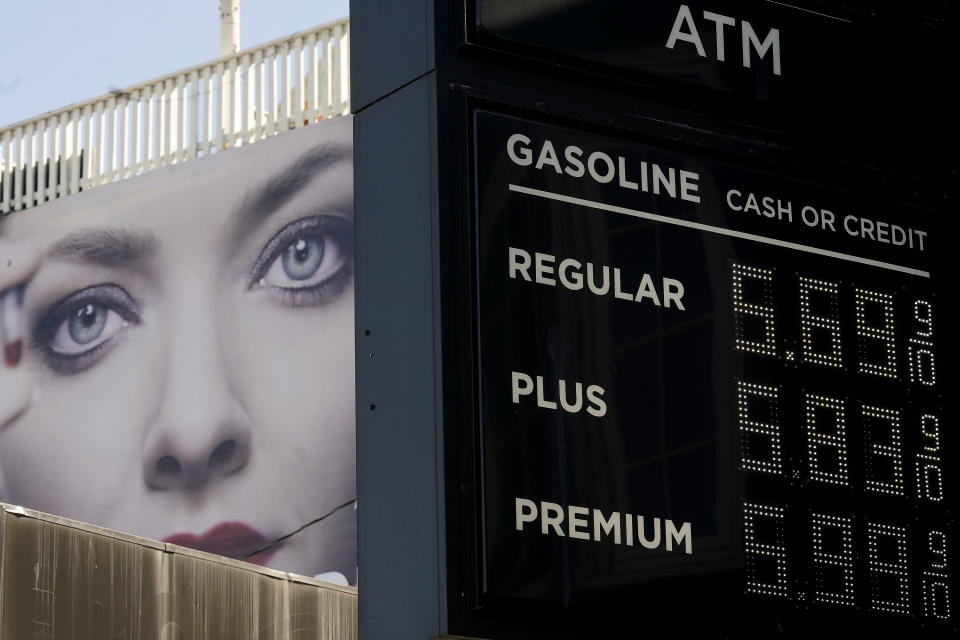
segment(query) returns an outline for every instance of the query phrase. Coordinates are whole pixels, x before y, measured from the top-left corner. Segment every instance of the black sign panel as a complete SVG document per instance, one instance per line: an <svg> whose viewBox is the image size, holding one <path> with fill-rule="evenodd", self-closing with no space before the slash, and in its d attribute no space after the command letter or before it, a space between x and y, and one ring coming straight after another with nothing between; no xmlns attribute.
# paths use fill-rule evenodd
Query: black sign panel
<svg viewBox="0 0 960 640"><path fill-rule="evenodd" d="M919 174L942 165L950 152L940 129L951 120L950 51L944 26L934 11L924 12L922 3L894 3L896 10L856 11L817 3L746 0L706 0L694 2L638 2L631 0L562 1L538 3L507 0L476 0L474 42L529 57L626 80L657 84L674 91L702 91L716 108L726 102L755 110L752 122L797 133L818 143L819 151L854 157L860 162Z"/></svg>
<svg viewBox="0 0 960 640"><path fill-rule="evenodd" d="M946 420L944 327L934 265L940 221L928 210L874 198L849 188L825 187L683 152L479 110L473 113L482 489L481 605L493 609L579 612L635 615L644 627L676 631L825 630L833 623L863 630L924 629L926 633L956 632L955 561L958 539L954 520L956 439Z"/></svg>

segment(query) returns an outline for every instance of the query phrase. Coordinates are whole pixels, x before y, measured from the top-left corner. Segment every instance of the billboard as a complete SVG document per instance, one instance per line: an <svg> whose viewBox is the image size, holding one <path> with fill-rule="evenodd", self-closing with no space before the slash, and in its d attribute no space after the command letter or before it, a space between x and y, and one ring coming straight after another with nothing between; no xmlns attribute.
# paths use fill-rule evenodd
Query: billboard
<svg viewBox="0 0 960 640"><path fill-rule="evenodd" d="M0 370L0 500L133 534L342 583L356 583L352 119L338 118L243 147L165 168L9 216L0 223L0 289L5 358Z"/></svg>

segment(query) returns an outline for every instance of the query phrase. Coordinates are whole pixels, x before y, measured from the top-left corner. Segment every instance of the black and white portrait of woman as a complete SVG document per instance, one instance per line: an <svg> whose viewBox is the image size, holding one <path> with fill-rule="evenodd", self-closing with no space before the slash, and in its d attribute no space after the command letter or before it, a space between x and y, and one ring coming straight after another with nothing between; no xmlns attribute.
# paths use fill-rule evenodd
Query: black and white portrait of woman
<svg viewBox="0 0 960 640"><path fill-rule="evenodd" d="M4 357L0 365L0 500L129 533L246 560L282 570L356 584L352 121L343 117L46 203L8 216L0 224L0 304Z"/></svg>

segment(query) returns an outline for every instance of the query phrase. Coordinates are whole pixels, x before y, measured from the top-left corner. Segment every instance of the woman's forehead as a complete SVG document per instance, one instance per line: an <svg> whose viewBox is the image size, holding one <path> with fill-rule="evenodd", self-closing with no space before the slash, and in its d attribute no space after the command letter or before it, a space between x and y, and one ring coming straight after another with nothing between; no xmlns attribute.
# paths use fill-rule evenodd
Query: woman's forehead
<svg viewBox="0 0 960 640"><path fill-rule="evenodd" d="M352 149L348 117L333 121L264 140L255 144L149 172L142 175L47 203L41 207L11 214L0 223L0 234L15 237L26 236L52 238L83 228L119 225L152 229L164 235L166 228L175 233L199 232L205 225L217 231L241 205L303 165L303 158L327 158L327 162L317 163L317 175L299 176L305 187L314 179L325 181L325 191L331 198L352 199ZM330 193L332 188L343 193Z"/></svg>

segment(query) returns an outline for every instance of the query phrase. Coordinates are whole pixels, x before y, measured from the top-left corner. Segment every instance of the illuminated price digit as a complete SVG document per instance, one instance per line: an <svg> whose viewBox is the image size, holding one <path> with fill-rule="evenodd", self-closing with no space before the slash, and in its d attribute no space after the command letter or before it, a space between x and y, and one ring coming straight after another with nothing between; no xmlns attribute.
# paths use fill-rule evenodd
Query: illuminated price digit
<svg viewBox="0 0 960 640"><path fill-rule="evenodd" d="M810 479L831 484L845 485L849 484L848 459L846 441L846 426L844 405L842 401L824 396L805 394L805 416Z"/></svg>
<svg viewBox="0 0 960 640"><path fill-rule="evenodd" d="M777 356L773 289L774 271L738 264L732 264L732 281L735 345L736 350L771 356Z"/></svg>
<svg viewBox="0 0 960 640"><path fill-rule="evenodd" d="M806 362L838 368L842 368L842 349L839 314L839 284L832 282L801 276L799 281L802 345L803 357Z"/></svg>
<svg viewBox="0 0 960 640"><path fill-rule="evenodd" d="M941 502L944 497L943 492L942 467L940 453L940 437L939 420L936 416L927 414L921 417L921 432L926 441L923 448L917 455L916 465L917 481L917 493L919 498L929 500L933 502Z"/></svg>
<svg viewBox="0 0 960 640"><path fill-rule="evenodd" d="M871 601L870 608L874 610L905 614L909 613L909 580L906 527L873 523L867 522L868 550L868 564L870 573L871 593Z"/></svg>
<svg viewBox="0 0 960 640"><path fill-rule="evenodd" d="M888 494L905 495L904 486L900 413L894 410L866 405L862 405L862 414L867 445L866 466L867 473L866 486L869 490Z"/></svg>
<svg viewBox="0 0 960 640"><path fill-rule="evenodd" d="M779 412L779 391L778 387L750 383L737 380L738 419L740 434L743 467L749 470L784 475L782 460L781 435Z"/></svg>
<svg viewBox="0 0 960 640"><path fill-rule="evenodd" d="M853 518L813 513L812 518L812 550L814 567L816 578L815 601L850 606L854 605L854 569Z"/></svg>
<svg viewBox="0 0 960 640"><path fill-rule="evenodd" d="M926 300L915 300L914 305L914 320L923 327L917 330L916 335L908 340L908 361L910 381L932 387L936 381L933 340L933 314L932 305Z"/></svg>
<svg viewBox="0 0 960 640"><path fill-rule="evenodd" d="M859 350L858 368L861 373L867 373L889 378L897 378L897 361L896 357L894 296L885 293L855 289L856 326Z"/></svg>
<svg viewBox="0 0 960 640"><path fill-rule="evenodd" d="M947 554L947 537L945 533L937 530L930 530L928 538L928 548L931 558L930 567L923 572L923 597L924 615L944 620L950 619L950 593Z"/></svg>
<svg viewBox="0 0 960 640"><path fill-rule="evenodd" d="M785 510L781 507L773 507L755 504L744 503L744 532L746 579L746 591L755 594L783 597L788 595L787 558L784 543L784 522Z"/></svg>

